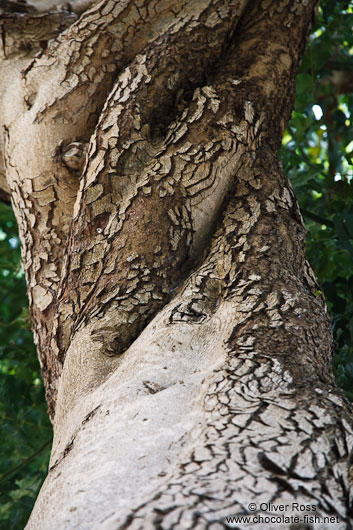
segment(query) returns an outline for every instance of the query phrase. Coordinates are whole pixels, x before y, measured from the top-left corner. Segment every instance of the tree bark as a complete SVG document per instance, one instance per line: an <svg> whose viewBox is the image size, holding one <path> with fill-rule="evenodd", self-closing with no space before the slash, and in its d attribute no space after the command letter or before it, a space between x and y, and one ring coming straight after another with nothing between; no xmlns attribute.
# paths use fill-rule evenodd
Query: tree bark
<svg viewBox="0 0 353 530"><path fill-rule="evenodd" d="M304 515L318 517L309 528L329 528L323 517L334 517L335 528L350 528L352 417L350 407L332 382L330 322L324 301L305 256L305 228L290 184L284 175L278 156L281 139L292 109L296 74L317 1L233 0L103 0L79 16L67 10L2 14L1 111L3 129L1 175L7 175L3 193L10 193L20 232L33 327L55 434L49 471L27 529L152 529L259 528L258 522L228 524L226 517L244 514L271 518L284 505L279 528L305 527ZM274 528L270 518L259 527Z"/></svg>

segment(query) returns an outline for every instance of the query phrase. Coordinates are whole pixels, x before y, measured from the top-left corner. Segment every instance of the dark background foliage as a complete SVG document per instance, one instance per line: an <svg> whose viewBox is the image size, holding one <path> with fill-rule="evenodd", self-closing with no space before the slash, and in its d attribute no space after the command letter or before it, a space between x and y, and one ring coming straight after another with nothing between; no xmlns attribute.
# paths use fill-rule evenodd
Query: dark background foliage
<svg viewBox="0 0 353 530"><path fill-rule="evenodd" d="M37 494L46 474L52 432L50 421L47 417L43 386L40 376L40 371L29 323L25 281L24 275L20 267L20 253L16 222L10 207L0 203L0 420L1 424L0 435L0 530L21 530L25 525Z"/></svg>
<svg viewBox="0 0 353 530"><path fill-rule="evenodd" d="M353 399L353 134L351 110L353 106L353 8L348 1L324 0L321 5L297 79L297 93L295 107L290 124L283 138L282 159L285 171L293 182L308 231L307 252L327 301L331 315L336 350L334 365L337 382L345 392L348 398ZM0 530L20 530L24 527L46 472L48 462L52 432L46 412L43 387L29 323L24 274L20 267L20 251L16 224L10 207L0 203L0 419L1 423L0 448Z"/></svg>
<svg viewBox="0 0 353 530"><path fill-rule="evenodd" d="M307 255L322 288L331 314L335 346L334 366L337 384L345 391L348 398L353 399L353 122L353 15L353 3L345 1L327 0L322 2L298 76L295 106L291 121L283 139L282 158L285 172L292 180L308 232L307 241Z"/></svg>

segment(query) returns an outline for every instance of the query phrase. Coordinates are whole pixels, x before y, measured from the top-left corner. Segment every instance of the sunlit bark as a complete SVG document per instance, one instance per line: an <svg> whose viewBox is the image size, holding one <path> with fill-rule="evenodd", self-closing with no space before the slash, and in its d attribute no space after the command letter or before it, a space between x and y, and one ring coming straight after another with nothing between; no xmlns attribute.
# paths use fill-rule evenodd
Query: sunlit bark
<svg viewBox="0 0 353 530"><path fill-rule="evenodd" d="M296 73L315 9L316 1L226 0L104 0L79 16L65 11L2 14L1 111L3 132L0 173L7 176L2 193L10 193L20 230L33 326L54 429L54 442L49 473L27 528L31 529L226 528L225 516L249 512L248 503L289 504L287 515L296 514L292 502L315 506L316 514L337 516L337 529L349 526L349 454L353 436L350 408L332 384L330 324L325 304L305 256L305 231L292 188L283 173L277 153L292 107Z"/></svg>

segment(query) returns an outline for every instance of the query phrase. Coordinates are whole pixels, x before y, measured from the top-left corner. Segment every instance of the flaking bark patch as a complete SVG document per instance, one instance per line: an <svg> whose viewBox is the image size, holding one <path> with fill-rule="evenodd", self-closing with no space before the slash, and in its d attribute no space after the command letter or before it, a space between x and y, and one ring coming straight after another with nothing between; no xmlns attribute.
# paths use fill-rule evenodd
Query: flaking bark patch
<svg viewBox="0 0 353 530"><path fill-rule="evenodd" d="M282 503L300 502L314 505L322 513L340 517L338 529L349 524L349 452L353 437L351 414L344 399L332 386L330 325L324 301L315 295L318 286L305 257L305 231L291 185L284 176L278 157L280 141L292 107L296 75L316 1L178 0L103 0L71 23L69 14L11 14L8 26L2 24L0 94L0 113L6 135L0 137L0 175L5 175L18 221L35 337L55 430L51 472L27 528L61 528L200 529L224 527L225 516L244 512L250 496L260 505L274 499Z"/></svg>

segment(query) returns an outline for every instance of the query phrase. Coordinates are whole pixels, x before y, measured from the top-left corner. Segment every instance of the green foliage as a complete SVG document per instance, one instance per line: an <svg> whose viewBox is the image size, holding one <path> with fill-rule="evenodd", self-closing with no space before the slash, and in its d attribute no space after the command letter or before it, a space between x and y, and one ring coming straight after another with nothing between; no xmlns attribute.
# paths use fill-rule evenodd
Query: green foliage
<svg viewBox="0 0 353 530"><path fill-rule="evenodd" d="M343 388L349 398L353 399L353 125L353 42L353 8L348 1L327 0L322 2L298 76L295 106L291 121L283 139L282 156L285 172L292 180L308 230L307 254L324 292L332 318L336 351L334 365L337 383Z"/></svg>
<svg viewBox="0 0 353 530"><path fill-rule="evenodd" d="M1 424L0 447L0 530L22 529L26 523L35 499L46 473L52 435L50 422L48 418L44 396L43 384L40 378L40 370L36 355L29 323L24 274L19 265L20 254L16 223L11 208L0 203L0 380L0 420Z"/></svg>
<svg viewBox="0 0 353 530"><path fill-rule="evenodd" d="M353 398L353 168L353 132L351 112L353 108L353 38L351 29L353 24L353 9L347 1L325 0L321 4L312 36L297 79L297 95L292 119L283 139L282 158L285 170L292 180L304 215L308 232L307 255L313 266L326 297L333 320L333 330L337 348L334 364L338 384ZM0 445L0 530L23 529L45 474L50 450L51 428L47 415L42 381L29 326L28 312L25 296L25 280L19 265L20 256L16 225L10 208L0 204L0 411L2 427Z"/></svg>

